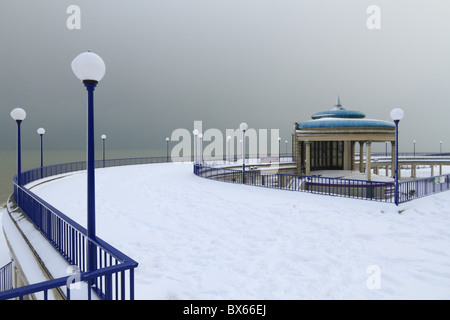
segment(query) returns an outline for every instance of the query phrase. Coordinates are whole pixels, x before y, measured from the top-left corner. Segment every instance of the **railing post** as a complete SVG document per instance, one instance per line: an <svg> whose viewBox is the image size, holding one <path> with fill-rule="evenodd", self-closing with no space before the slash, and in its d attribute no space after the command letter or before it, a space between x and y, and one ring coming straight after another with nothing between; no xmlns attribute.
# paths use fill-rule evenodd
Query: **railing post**
<svg viewBox="0 0 450 320"><path fill-rule="evenodd" d="M371 180L370 182L370 198L372 201L373 197L373 184Z"/></svg>
<svg viewBox="0 0 450 320"><path fill-rule="evenodd" d="M105 300L112 300L112 276L111 274L107 274L105 277Z"/></svg>
<svg viewBox="0 0 450 320"><path fill-rule="evenodd" d="M352 192L353 190L351 189L352 183L352 181L350 180L348 180L348 197L352 197Z"/></svg>
<svg viewBox="0 0 450 320"><path fill-rule="evenodd" d="M130 300L134 300L135 299L134 292L134 268L131 268L130 271Z"/></svg>

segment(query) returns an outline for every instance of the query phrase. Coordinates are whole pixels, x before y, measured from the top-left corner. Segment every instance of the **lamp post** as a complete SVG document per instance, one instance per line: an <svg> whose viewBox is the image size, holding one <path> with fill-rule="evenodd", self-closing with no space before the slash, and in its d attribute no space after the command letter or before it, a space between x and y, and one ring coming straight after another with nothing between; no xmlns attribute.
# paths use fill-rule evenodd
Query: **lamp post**
<svg viewBox="0 0 450 320"><path fill-rule="evenodd" d="M403 118L404 114L403 110L399 108L395 108L391 110L390 115L391 119L394 121L395 125L395 196L394 201L395 199L395 203L398 207L399 201L399 196L398 175L398 127L399 121Z"/></svg>
<svg viewBox="0 0 450 320"><path fill-rule="evenodd" d="M200 132L196 129L193 130L194 138L194 165L197 164L197 137L199 133Z"/></svg>
<svg viewBox="0 0 450 320"><path fill-rule="evenodd" d="M17 182L18 186L22 186L21 171L21 140L20 127L21 123L26 117L26 113L23 109L19 108L16 108L12 110L10 114L12 118L16 121L17 125L17 137L18 141L17 146Z"/></svg>
<svg viewBox="0 0 450 320"><path fill-rule="evenodd" d="M41 176L41 180L43 177L43 135L45 134L45 130L44 128L41 128L37 129L37 132L40 136L40 158Z"/></svg>
<svg viewBox="0 0 450 320"><path fill-rule="evenodd" d="M87 234L89 239L95 239L96 235L95 228L95 154L94 127L94 90L100 80L104 77L106 69L105 64L101 57L89 51L80 54L72 61L71 66L74 73L83 83L86 88L88 93L87 112L87 200ZM89 271L94 271L97 267L96 247L90 240L87 249L88 256L87 260Z"/></svg>
<svg viewBox="0 0 450 320"><path fill-rule="evenodd" d="M166 137L166 162L169 162L169 139L170 141L169 137Z"/></svg>
<svg viewBox="0 0 450 320"><path fill-rule="evenodd" d="M244 140L240 139L240 143L241 155L241 159L243 159L243 151L242 153L243 147L243 141Z"/></svg>
<svg viewBox="0 0 450 320"><path fill-rule="evenodd" d="M106 135L102 134L104 135L101 135L103 150L103 168L105 168L105 149Z"/></svg>
<svg viewBox="0 0 450 320"><path fill-rule="evenodd" d="M243 141L242 145L242 149L243 167L243 184L245 184L245 132L248 128L248 127L247 123L244 122L240 124L240 129L241 129L243 133L243 137L242 141Z"/></svg>
<svg viewBox="0 0 450 320"><path fill-rule="evenodd" d="M440 156L442 156L442 141L440 141Z"/></svg>
<svg viewBox="0 0 450 320"><path fill-rule="evenodd" d="M416 154L416 140L413 140L413 155L415 158Z"/></svg>
<svg viewBox="0 0 450 320"><path fill-rule="evenodd" d="M278 151L279 164L281 159L280 154L280 143L281 139L282 138L278 137L278 149L279 153Z"/></svg>

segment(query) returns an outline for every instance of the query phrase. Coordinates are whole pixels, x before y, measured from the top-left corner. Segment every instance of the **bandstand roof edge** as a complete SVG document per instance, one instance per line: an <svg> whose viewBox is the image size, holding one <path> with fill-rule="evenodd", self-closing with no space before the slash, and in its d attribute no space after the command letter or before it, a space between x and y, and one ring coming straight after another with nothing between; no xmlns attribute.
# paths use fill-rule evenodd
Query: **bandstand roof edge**
<svg viewBox="0 0 450 320"><path fill-rule="evenodd" d="M351 133L331 134L320 134L316 133L312 134L307 134L304 133L300 134L296 134L296 140L301 141L308 141L306 140L313 141L365 141L378 142L395 141L395 135L389 134L370 133L358 134Z"/></svg>

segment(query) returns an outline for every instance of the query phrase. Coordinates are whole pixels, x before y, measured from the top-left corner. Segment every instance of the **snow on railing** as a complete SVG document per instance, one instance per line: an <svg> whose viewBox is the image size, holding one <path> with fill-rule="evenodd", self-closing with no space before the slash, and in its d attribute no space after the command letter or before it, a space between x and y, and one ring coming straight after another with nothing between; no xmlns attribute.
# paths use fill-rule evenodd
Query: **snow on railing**
<svg viewBox="0 0 450 320"><path fill-rule="evenodd" d="M87 230L26 188L17 184L17 176L13 178L14 188L14 199L19 208L23 211L38 229L69 264L77 266L80 271L80 281L88 280L88 286L93 290L88 290L88 299L92 298L91 291L100 299L134 299L134 271L138 263L115 248L99 238L92 239L87 237ZM84 161L47 166L42 168L37 168L23 172L21 176L23 185L48 177L87 169ZM67 299L70 299L70 286L67 282L71 276L23 287L0 292L0 299L22 298L26 295L44 291L44 298L48 298L47 293L51 289L65 285ZM96 168L142 164L167 162L167 157L145 157L143 158L112 159L96 161ZM97 267L95 272L87 271L86 256L86 248L87 244L93 244L97 249Z"/></svg>
<svg viewBox="0 0 450 320"><path fill-rule="evenodd" d="M236 163L228 162L228 165L219 165L209 162L194 164L194 174L209 179L242 184L245 180L245 184L273 188L339 196L387 202L393 202L395 190L395 186L394 182L385 182L351 179L335 178L319 176L311 176L266 172L252 169L252 164L261 163L254 159L250 162L246 162L248 165L245 171L245 179L243 179L242 169L236 167ZM445 191L450 190L450 174L441 175L405 181L400 181L398 185L399 191L399 203L407 202L418 198Z"/></svg>
<svg viewBox="0 0 450 320"><path fill-rule="evenodd" d="M257 170L246 170L244 179L243 171L238 169L231 169L220 167L215 167L205 166L201 164L194 164L194 173L198 176L214 180L235 183L250 185L263 187L330 195L387 202L393 202L394 186L393 182L370 181L362 180L335 178L316 176L310 176L279 173L267 173Z"/></svg>

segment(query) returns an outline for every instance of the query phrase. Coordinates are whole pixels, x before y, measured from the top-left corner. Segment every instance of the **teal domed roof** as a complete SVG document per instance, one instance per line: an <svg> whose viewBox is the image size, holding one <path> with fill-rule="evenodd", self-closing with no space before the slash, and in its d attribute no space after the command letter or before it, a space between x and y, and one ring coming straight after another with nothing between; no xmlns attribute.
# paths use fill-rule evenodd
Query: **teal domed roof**
<svg viewBox="0 0 450 320"><path fill-rule="evenodd" d="M331 110L319 112L313 115L312 114L312 119L331 118L355 118L360 119L365 118L365 114L361 112L357 111L347 110L342 107L339 96L338 95L336 103L332 109Z"/></svg>
<svg viewBox="0 0 450 320"><path fill-rule="evenodd" d="M346 110L341 104L338 95L336 103L331 110L323 111L312 115L312 120L306 121L298 124L297 129L307 129L330 128L352 128L356 127L373 128L395 128L395 124L387 121L370 119L365 119L365 114L359 111Z"/></svg>
<svg viewBox="0 0 450 320"><path fill-rule="evenodd" d="M322 119L311 120L299 123L297 129L306 129L329 128L348 128L361 127L370 128L368 127L377 128L395 128L395 125L393 123L386 121L371 119L355 119L333 118L320 118Z"/></svg>
<svg viewBox="0 0 450 320"><path fill-rule="evenodd" d="M360 119L365 118L365 114L361 112L357 111L347 110L343 108L333 108L332 110L319 112L313 115L312 114L312 119L331 118L353 118Z"/></svg>

